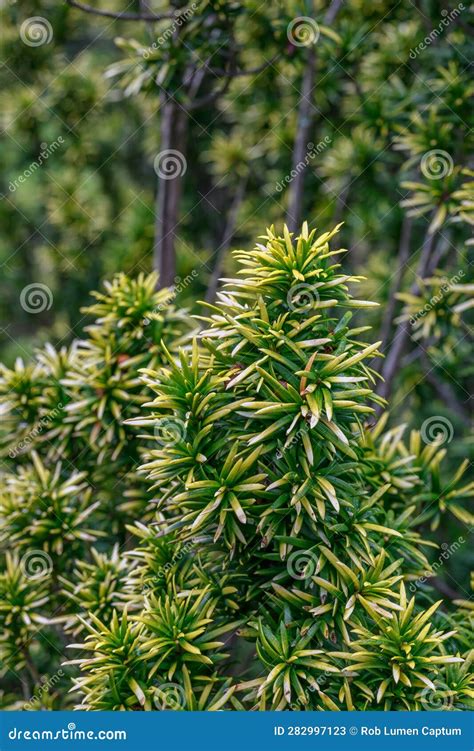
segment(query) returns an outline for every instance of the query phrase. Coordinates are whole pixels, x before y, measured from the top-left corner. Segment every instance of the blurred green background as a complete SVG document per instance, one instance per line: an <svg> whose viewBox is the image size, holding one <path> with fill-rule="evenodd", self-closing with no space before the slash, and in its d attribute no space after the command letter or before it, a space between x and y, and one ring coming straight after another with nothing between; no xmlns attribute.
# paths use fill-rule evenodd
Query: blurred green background
<svg viewBox="0 0 474 751"><path fill-rule="evenodd" d="M472 300L472 103L472 15L468 6L440 3L350 2L197 2L179 29L168 21L127 21L101 17L53 0L2 1L1 125L0 278L0 355L8 365L48 340L56 345L80 336L85 319L79 310L90 301L89 293L118 270L134 274L152 269L160 184L155 161L163 145L164 95L173 99L186 117L185 162L174 242L177 302L199 312L198 300L215 296L212 278L235 270L230 248L252 246L266 225L299 224L304 218L323 231L342 221L342 244L350 250L345 260L350 270L366 277L364 294L382 305L364 316L382 334L387 352L397 331L397 315L412 315L429 303L431 315L418 318L390 388L396 413L416 425L436 399L436 414L447 414L455 428L454 452L462 456L473 451L468 432L472 386L470 307ZM52 296L45 310L33 314L21 305L21 290L38 283L47 286ZM176 6L164 2L122 4L108 0L92 5L101 10L160 13ZM400 302L395 294L413 292L426 239L432 244L426 284L416 291L415 300ZM430 301L443 280L454 277L467 288L444 295L434 306ZM302 146L304 157L299 171L291 175ZM37 168L32 167L45 149L48 153ZM190 69L199 75L189 85ZM464 304L461 316L453 307Z"/></svg>

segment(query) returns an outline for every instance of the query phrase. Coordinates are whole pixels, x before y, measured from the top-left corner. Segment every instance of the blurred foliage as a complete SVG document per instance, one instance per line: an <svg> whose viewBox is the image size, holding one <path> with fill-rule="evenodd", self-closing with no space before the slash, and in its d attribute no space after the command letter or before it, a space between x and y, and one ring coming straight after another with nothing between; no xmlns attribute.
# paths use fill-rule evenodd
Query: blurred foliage
<svg viewBox="0 0 474 751"><path fill-rule="evenodd" d="M204 84L204 96L228 82L210 105L190 111L186 175L178 243L177 302L191 306L204 297L217 248L225 235L229 212L236 210L232 245L247 244L263 224L280 221L285 213L292 162L300 87L309 47L293 43L287 26L294 17L312 15L296 1L263 8L257 3L200 2L175 36L176 26L165 20L157 23L125 23L97 17L47 0L29 0L21 5L11 0L2 4L2 39L6 61L1 71L3 199L1 203L0 262L2 266L0 309L4 323L0 336L4 361L29 354L38 341L68 342L81 331L76 312L104 276L151 270L156 180L153 161L159 150L160 94L164 86L188 105L183 85L188 65L207 59L218 77L234 53L236 70L259 70L256 74L210 80ZM367 6L353 0L340 9L328 33L322 4L315 3L314 16L322 29L316 44L317 71L311 141L305 178L304 211L318 224L343 220L342 240L352 250L348 262L353 272L370 271L370 296L379 302L387 302L406 209L416 218L403 276L404 291L409 293L427 223L437 235L442 275L448 277L465 270L464 284L472 283L472 252L466 244L472 222L472 110L470 104L473 88L465 68L472 49L472 19L468 10L447 12L436 2L424 3L423 10L382 2ZM417 381L417 360L395 382L410 414L420 414L426 404L426 381ZM21 289L38 281L51 288L52 306L36 314L24 310L19 300ZM49 42L32 47L21 40L22 23L35 15L46 19L51 26ZM444 379L444 369L430 337L423 340L437 377ZM473 382L471 373L454 386L463 404ZM43 147L57 146L37 169L30 169ZM224 275L236 269L228 252L224 258ZM381 314L374 310L370 321L378 326ZM31 174L21 183L17 180L29 169Z"/></svg>
<svg viewBox="0 0 474 751"><path fill-rule="evenodd" d="M471 701L472 604L467 576L474 557L465 540L472 525L472 405L473 243L472 85L468 70L474 25L468 8L453 13L434 0L419 5L349 0L326 26L328 4L201 1L177 35L174 23L126 23L93 16L52 0L5 0L0 7L4 64L0 70L0 269L0 440L2 485L0 493L0 706L14 708L186 709L311 708L465 708ZM163 88L188 112L187 165L180 215L175 286L158 292L152 265ZM293 19L310 15L319 24L311 125L301 211L312 220L297 243L271 229L253 252L223 253L222 276L236 278L198 322L189 313L203 314L202 300L230 225L232 247L248 247L265 226L282 226L290 195L301 88L310 60L307 47L287 32ZM387 354L404 326L409 340L397 366L387 415L377 392L380 353ZM343 273L325 252L334 232L317 239L315 228L339 226L340 244L347 248ZM197 106L185 84L191 66L203 66L203 106ZM289 577L287 567L293 553L310 551L317 569ZM65 666L64 649L75 638L89 655ZM38 16L47 39L38 45L29 22ZM435 584L449 599L435 609ZM237 683L234 661L248 669ZM356 283L363 301L351 297ZM169 4L150 3L157 12Z"/></svg>

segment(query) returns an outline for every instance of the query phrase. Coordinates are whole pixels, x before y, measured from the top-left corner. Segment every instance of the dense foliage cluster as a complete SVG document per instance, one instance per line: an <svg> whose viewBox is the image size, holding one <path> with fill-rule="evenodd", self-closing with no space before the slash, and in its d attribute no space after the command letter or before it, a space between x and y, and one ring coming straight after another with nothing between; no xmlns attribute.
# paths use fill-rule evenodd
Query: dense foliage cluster
<svg viewBox="0 0 474 751"><path fill-rule="evenodd" d="M357 1L263 3L259 0L130 3L125 18L120 0L7 0L2 2L0 270L0 707L29 709L226 710L463 709L474 706L472 659L473 602L466 576L474 562L471 546L474 443L471 438L473 266L472 83L468 76L473 30L469 6ZM228 252L232 246L248 247L263 226L271 226L252 251Z"/></svg>
<svg viewBox="0 0 474 751"><path fill-rule="evenodd" d="M12 310L16 319L0 329L0 345L9 363L40 342L78 337L77 311L105 275L151 270L155 215L154 202L160 181L153 164L162 149L163 89L178 101L181 109L189 106L186 143L180 146L187 168L182 178L179 229L175 243L178 279L192 279L180 289L180 303L202 299L218 265L232 275L236 270L228 246L248 246L264 225L283 222L297 178L304 173L305 185L298 211L322 226L335 226L343 216L342 243L353 250L347 262L352 274L364 272L369 279L363 294L386 305L366 313L387 348L395 332L393 319L431 306L428 316L418 317L411 331L419 344L396 372L394 402L408 421L417 413L429 418L428 404L450 419L444 384L452 386L451 403L461 405L455 414L455 442L465 423L459 415L473 387L469 332L456 307L472 303L472 246L466 245L472 231L472 85L467 61L472 57L472 15L468 4L412 3L373 2L314 3L201 0L191 4L194 13L178 29L166 19L154 24L101 18L53 0L3 2L0 12L6 64L2 67L2 187L0 245L0 312L7 321ZM32 283L47 284L55 301L36 316L21 308L18 291ZM45 44L31 46L21 39L22 24L38 16L51 25ZM184 82L195 61L207 62L196 74L201 82L194 100ZM314 69L309 112L300 113L304 80ZM434 232L428 265L417 263L429 227ZM433 298L445 284L465 287L442 295L434 327ZM121 2L96 1L92 7L123 10ZM306 18L301 39L292 35L295 19ZM57 143L58 147L35 169L42 149ZM149 7L168 11L172 3L156 0ZM472 441L454 449L472 456ZM337 13L328 23L325 12L338 5ZM302 155L297 161L297 141L304 136ZM416 279L425 279L423 287L413 290ZM450 295L458 295L453 313Z"/></svg>
<svg viewBox="0 0 474 751"><path fill-rule="evenodd" d="M360 278L343 269L344 251L334 244L338 227L319 236L305 224L298 236L270 228L254 250L235 253L240 270L209 307L199 330L185 311L175 309L172 290L155 291L156 277L117 275L85 312L94 318L83 339L59 351L48 345L31 362L2 368L0 381L3 469L0 492L0 664L3 707L117 709L465 709L474 699L471 644L473 617L471 601L443 602L434 594L432 580L444 551L433 539L433 532L449 517L463 533L449 545L449 554L465 543L473 518L465 504L474 494L474 483L466 479L467 461L452 472L440 441L417 430L407 434L403 426L390 428L373 413L385 404L375 391L381 342L374 342L364 319L373 304L354 295Z"/></svg>

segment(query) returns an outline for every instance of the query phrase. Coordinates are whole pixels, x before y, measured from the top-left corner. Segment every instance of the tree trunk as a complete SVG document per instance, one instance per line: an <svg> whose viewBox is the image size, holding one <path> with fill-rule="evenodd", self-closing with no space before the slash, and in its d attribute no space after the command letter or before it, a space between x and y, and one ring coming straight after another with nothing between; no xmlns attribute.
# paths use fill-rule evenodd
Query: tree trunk
<svg viewBox="0 0 474 751"><path fill-rule="evenodd" d="M286 221L290 231L296 232L301 225L303 204L304 183L308 157L308 144L310 139L313 122L314 104L313 90L315 85L316 71L316 44L308 47L308 53L305 71L303 76L301 94L298 111L296 137L293 151L292 168L296 173L289 187L288 207ZM342 0L332 0L323 20L324 25L329 26L333 23L343 3ZM313 15L313 4L311 2L309 16Z"/></svg>
<svg viewBox="0 0 474 751"><path fill-rule="evenodd" d="M400 235L399 248L396 271L392 279L381 327L380 333L378 337L383 343L387 341L391 332L396 309L397 302L396 295L400 290L403 274L410 255L410 248L413 220L405 214L403 221ZM376 369L380 371L382 363L382 360L377 364Z"/></svg>
<svg viewBox="0 0 474 751"><path fill-rule="evenodd" d="M336 202L335 209L332 221L333 226L339 224L342 220L346 207L351 185L350 178L346 184L341 191L337 197Z"/></svg>
<svg viewBox="0 0 474 751"><path fill-rule="evenodd" d="M181 109L177 103L171 100L165 100L162 106L161 113L161 133L160 152L155 161L155 168L158 178L158 186L156 200L154 249L154 267L159 273L159 287L171 286L174 282L176 274L176 259L175 244L179 220L179 213L186 162L187 113Z"/></svg>
<svg viewBox="0 0 474 751"><path fill-rule="evenodd" d="M410 338L410 324L409 320L404 320L396 328L388 353L381 371L384 381L380 383L377 391L379 395L388 400L391 393L394 379L396 374L401 367L401 357ZM417 278L424 278L429 268L435 240L435 233L431 233L427 230L421 251L417 272ZM419 290L418 282L415 282L410 289L411 294L416 294ZM382 407L377 407L377 414L382 411Z"/></svg>
<svg viewBox="0 0 474 751"><path fill-rule="evenodd" d="M290 231L296 232L301 224L305 171L308 158L308 147L313 119L313 90L315 82L316 66L316 58L315 49L312 45L308 50L306 66L303 77L301 95L298 111L297 124L297 129L292 158L292 171L296 173L289 186L288 207L286 221Z"/></svg>
<svg viewBox="0 0 474 751"><path fill-rule="evenodd" d="M211 302L215 300L218 285L222 270L223 263L226 254L230 246L235 232L238 214L241 205L245 194L245 190L247 182L247 178L243 178L237 188L229 211L222 241L217 252L214 265L211 276L206 295L206 301Z"/></svg>
<svg viewBox="0 0 474 751"><path fill-rule="evenodd" d="M432 363L422 348L420 348L420 361L426 379L434 389L440 398L459 419L464 425L469 426L470 420L464 405L460 403L454 390L450 383L440 379L435 371L436 363Z"/></svg>

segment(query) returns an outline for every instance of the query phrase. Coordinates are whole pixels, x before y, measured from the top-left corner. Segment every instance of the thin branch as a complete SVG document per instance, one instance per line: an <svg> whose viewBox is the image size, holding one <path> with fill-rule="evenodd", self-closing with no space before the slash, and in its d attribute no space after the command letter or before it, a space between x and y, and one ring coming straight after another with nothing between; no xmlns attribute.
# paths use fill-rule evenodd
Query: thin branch
<svg viewBox="0 0 474 751"><path fill-rule="evenodd" d="M348 181L344 186L341 191L337 196L336 204L332 221L333 226L340 223L342 220L344 212L347 206L347 202L349 195L351 183L350 184L350 177Z"/></svg>
<svg viewBox="0 0 474 751"><path fill-rule="evenodd" d="M247 183L247 175L241 181L237 189L229 211L222 241L216 255L214 266L211 276L206 295L206 301L213 302L215 299L223 263L226 253L230 246L235 232L239 210L245 195L245 191Z"/></svg>
<svg viewBox="0 0 474 751"><path fill-rule="evenodd" d="M396 295L400 289L404 271L407 262L409 258L413 222L412 218L405 215L403 220L400 237L397 265L397 269L391 283L387 302L378 339L383 342L387 341L391 330L395 313L397 302ZM378 370L383 366L381 361Z"/></svg>
<svg viewBox="0 0 474 751"><path fill-rule="evenodd" d="M450 247L450 242L448 237L443 234L440 240L431 257L428 267L426 276L431 276L439 265L445 255Z"/></svg>
<svg viewBox="0 0 474 751"><path fill-rule="evenodd" d="M256 75L264 71L280 58L281 58L281 52L277 52L269 61L267 61L263 64L252 69L244 69L232 71L221 69L209 69L209 73L210 72L217 76L222 77L227 77L229 76L233 78L241 76Z"/></svg>
<svg viewBox="0 0 474 751"><path fill-rule="evenodd" d="M183 171L178 167L175 177L169 180L159 177L156 199L155 220L154 255L154 267L159 273L159 287L167 287L173 285L176 272L176 262L175 243L179 221L179 217L183 180ZM171 151L180 153L182 158L185 159L188 119L184 110L173 100L166 100L162 94L163 99L161 120L160 149L165 154Z"/></svg>
<svg viewBox="0 0 474 751"><path fill-rule="evenodd" d="M424 350L420 349L420 359L425 377L438 394L442 400L449 408L465 425L469 425L470 422L465 410L462 405L458 400L456 395L450 384L440 379L435 372L432 364Z"/></svg>
<svg viewBox="0 0 474 751"><path fill-rule="evenodd" d="M67 4L86 13L104 17L113 18L117 20L130 21L157 21L176 18L190 12L193 9L186 7L159 14L147 13L117 12L97 9L87 4L83 3L78 0L66 0Z"/></svg>
<svg viewBox="0 0 474 751"><path fill-rule="evenodd" d="M212 91L206 95L196 99L195 98L201 84L205 78L205 74L213 71L209 66L209 62L212 56L210 56L203 65L195 70L192 77L190 87L187 93L190 104L180 104L181 108L188 113L200 108L208 106L213 103L227 91L230 86L232 78L230 77L225 80L223 85L219 89ZM236 54L235 41L232 35L228 42L230 55L229 59L231 71L235 69L236 63Z"/></svg>
<svg viewBox="0 0 474 751"><path fill-rule="evenodd" d="M328 26L332 24L336 17L339 11L343 5L343 0L333 0L329 8L324 17L324 25Z"/></svg>
<svg viewBox="0 0 474 751"><path fill-rule="evenodd" d="M216 90L202 97L197 99L191 104L183 105L183 109L187 112L191 112L202 107L205 107L210 105L225 93L228 89L230 85L232 79L228 78L225 82L223 86Z"/></svg>
<svg viewBox="0 0 474 751"><path fill-rule="evenodd" d="M147 0L139 0L139 10L141 15L146 14L151 14L152 12ZM154 26L153 22L149 21L146 24L146 28L149 39L153 42L154 32Z"/></svg>
<svg viewBox="0 0 474 751"><path fill-rule="evenodd" d="M31 677L36 684L40 684L40 676L38 671L31 657L28 644L24 644L21 648L21 653L24 659L26 666Z"/></svg>
<svg viewBox="0 0 474 751"><path fill-rule="evenodd" d="M296 174L290 185L288 199L287 222L290 231L296 231L300 225L303 207L304 184L308 157L307 150L313 123L313 117L316 110L313 92L315 86L317 61L315 47L311 45L308 49L305 71L303 75L301 95L298 108L297 129L292 158L292 169ZM333 0L324 18L324 25L330 25L334 20L343 3L342 0Z"/></svg>
<svg viewBox="0 0 474 751"><path fill-rule="evenodd" d="M392 390L393 382L396 374L400 368L401 358L410 338L410 324L409 320L402 320L396 329L386 358L383 365L381 373L384 380L379 385L377 391L379 395L386 399L388 398ZM417 279L410 289L411 294L417 294L419 291L418 279L425 277L429 267L434 245L435 237L435 233L430 233L428 227L423 244L417 270ZM383 409L378 406L377 411L379 414Z"/></svg>
<svg viewBox="0 0 474 751"><path fill-rule="evenodd" d="M438 577L428 577L427 582L436 589L444 596L451 600L462 599L462 594L453 589L453 588L444 581Z"/></svg>
<svg viewBox="0 0 474 751"><path fill-rule="evenodd" d="M290 184L287 215L286 221L290 231L297 231L301 221L305 172L305 162L307 162L308 143L313 123L313 113L315 108L313 98L313 90L315 85L316 67L316 56L314 47L309 47L307 55L307 60L303 78L301 95L298 110L297 129L292 158L292 172L295 176Z"/></svg>

